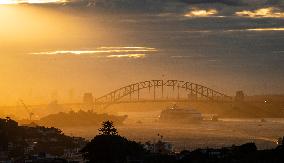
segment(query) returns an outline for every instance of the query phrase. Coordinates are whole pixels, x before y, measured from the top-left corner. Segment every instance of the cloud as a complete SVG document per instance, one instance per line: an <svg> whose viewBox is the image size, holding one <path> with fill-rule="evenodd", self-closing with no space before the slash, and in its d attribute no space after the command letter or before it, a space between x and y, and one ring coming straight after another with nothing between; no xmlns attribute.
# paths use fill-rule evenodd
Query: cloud
<svg viewBox="0 0 284 163"><path fill-rule="evenodd" d="M193 10L185 14L186 17L204 17L213 16L219 13L218 12L216 9L211 9L207 10L203 9L193 9Z"/></svg>
<svg viewBox="0 0 284 163"><path fill-rule="evenodd" d="M284 18L284 11L283 13L280 9L272 7L267 7L269 8L263 8L255 10L252 11L248 10L239 11L235 13L238 16L244 17L259 18Z"/></svg>
<svg viewBox="0 0 284 163"><path fill-rule="evenodd" d="M282 0L179 0L188 4L223 4L229 6L249 6L253 7L260 6L271 6L269 5L278 6L284 6L284 1Z"/></svg>
<svg viewBox="0 0 284 163"><path fill-rule="evenodd" d="M284 28L255 28L253 29L247 29L247 31L284 31Z"/></svg>
<svg viewBox="0 0 284 163"><path fill-rule="evenodd" d="M84 8L85 9L90 8L88 11L119 12L143 13L147 14L156 13L174 13L183 14L188 12L190 8L198 8L201 10L206 10L215 9L220 12L220 15L235 15L235 10L250 11L248 8L265 8L272 7L280 9L284 8L284 0L0 0L3 4L27 3L32 4L36 3L37 4L45 5L49 3L57 4L63 6L80 9ZM226 11L223 14L222 11ZM195 15L194 13L191 15ZM237 12L241 11L236 11Z"/></svg>
<svg viewBox="0 0 284 163"><path fill-rule="evenodd" d="M259 27L260 28L253 28L237 29L232 29L217 31L219 32L263 32L272 31L279 32L284 31L284 28L282 27L272 27L268 28L268 27L263 28ZM211 32L216 32L216 31L212 30Z"/></svg>
<svg viewBox="0 0 284 163"><path fill-rule="evenodd" d="M143 58L147 55L145 54L123 54L119 55L108 55L107 58Z"/></svg>
<svg viewBox="0 0 284 163"><path fill-rule="evenodd" d="M117 58L144 58L146 55L147 52L149 54L157 51L158 50L154 48L144 47L100 47L93 50L61 50L53 51L37 52L31 53L29 54L36 55L79 55L77 56L84 55L90 55L98 57Z"/></svg>
<svg viewBox="0 0 284 163"><path fill-rule="evenodd" d="M244 1L240 0L181 0L179 1L184 2L188 4L207 4L205 3L209 4L216 3L222 4L235 6L244 5L245 3Z"/></svg>
<svg viewBox="0 0 284 163"><path fill-rule="evenodd" d="M284 3L280 0L257 0L259 1L251 0L1 0L0 2L2 2L6 4L25 3L40 3L61 2L66 2L80 4L86 4L90 6L99 6L112 7L117 8L115 7L124 8L142 8L146 7L151 8L154 6L157 7L173 5L186 4L215 4L213 3L219 4L223 4L235 6L249 4L258 4L256 3L265 4L282 4Z"/></svg>

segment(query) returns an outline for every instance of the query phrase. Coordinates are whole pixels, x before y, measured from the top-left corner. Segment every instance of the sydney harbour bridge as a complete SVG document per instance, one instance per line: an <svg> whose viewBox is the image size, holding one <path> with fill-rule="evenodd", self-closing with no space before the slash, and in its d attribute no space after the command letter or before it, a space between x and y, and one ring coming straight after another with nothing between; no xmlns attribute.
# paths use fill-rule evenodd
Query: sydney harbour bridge
<svg viewBox="0 0 284 163"><path fill-rule="evenodd" d="M147 80L149 81L144 81L131 84L112 91L100 97L95 99L95 107L102 108L106 108L114 104L123 103L129 103L158 102L177 102L200 101L223 102L231 102L233 98L222 93L202 85L194 83L188 81L172 80Z"/></svg>

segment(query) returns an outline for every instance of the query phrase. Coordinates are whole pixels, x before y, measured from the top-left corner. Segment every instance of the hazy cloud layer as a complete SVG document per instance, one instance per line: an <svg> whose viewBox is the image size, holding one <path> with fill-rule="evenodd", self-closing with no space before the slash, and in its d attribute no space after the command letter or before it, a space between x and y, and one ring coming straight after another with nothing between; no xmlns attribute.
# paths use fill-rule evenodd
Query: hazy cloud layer
<svg viewBox="0 0 284 163"><path fill-rule="evenodd" d="M240 7L250 7L255 8L271 6L276 7L283 8L284 4L284 0L74 0L69 2L71 3L79 5L95 6L99 8L111 9L126 10L139 10L158 11L162 10L166 11L167 10L171 11L176 10L183 10L191 6L198 5L200 6L204 5L207 7L211 6Z"/></svg>
<svg viewBox="0 0 284 163"><path fill-rule="evenodd" d="M252 12L252 13L264 8L270 8L274 11L278 13L283 13L284 5L284 0L6 0L2 2L9 3L31 3L37 5L45 5L50 7L55 6L64 6L78 9L83 8L84 10L95 11L111 12L138 13L148 14L159 13L164 13L185 14L198 9L203 11L214 10L217 12L216 15L223 16L235 16L237 12L242 12L246 11L247 13Z"/></svg>

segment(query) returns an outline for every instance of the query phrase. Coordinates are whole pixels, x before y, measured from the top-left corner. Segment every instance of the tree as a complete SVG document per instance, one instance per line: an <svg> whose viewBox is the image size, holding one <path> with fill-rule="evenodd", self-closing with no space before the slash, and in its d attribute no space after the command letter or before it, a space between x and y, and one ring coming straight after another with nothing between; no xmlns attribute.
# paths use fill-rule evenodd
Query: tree
<svg viewBox="0 0 284 163"><path fill-rule="evenodd" d="M127 158L140 158L146 152L142 145L141 144L134 141L130 141L126 139L126 138L119 135L118 136L117 130L114 126L112 122L108 121L106 121L102 123L102 128L99 129L100 133L101 134L96 136L80 151L83 153L84 159L90 161L88 162L97 163L121 163L126 162Z"/></svg>
<svg viewBox="0 0 284 163"><path fill-rule="evenodd" d="M102 128L99 129L100 133L100 135L118 135L117 129L115 128L112 121L104 121L102 124Z"/></svg>
<svg viewBox="0 0 284 163"><path fill-rule="evenodd" d="M245 154L255 152L257 151L257 147L256 147L255 143L248 143L244 144L239 147L239 151L243 152L241 153L247 153Z"/></svg>

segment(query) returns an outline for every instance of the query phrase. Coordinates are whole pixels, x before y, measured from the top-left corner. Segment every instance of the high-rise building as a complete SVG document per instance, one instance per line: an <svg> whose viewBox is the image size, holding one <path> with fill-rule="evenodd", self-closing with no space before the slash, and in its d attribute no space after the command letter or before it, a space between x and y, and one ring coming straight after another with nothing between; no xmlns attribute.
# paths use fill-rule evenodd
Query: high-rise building
<svg viewBox="0 0 284 163"><path fill-rule="evenodd" d="M93 110L94 106L94 99L92 93L84 93L83 100L83 104L85 108L89 110Z"/></svg>

